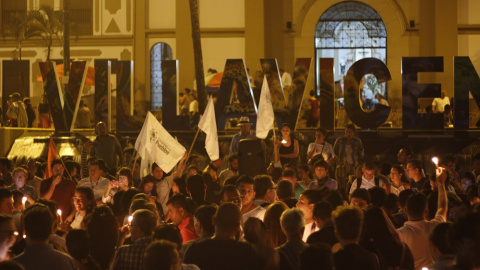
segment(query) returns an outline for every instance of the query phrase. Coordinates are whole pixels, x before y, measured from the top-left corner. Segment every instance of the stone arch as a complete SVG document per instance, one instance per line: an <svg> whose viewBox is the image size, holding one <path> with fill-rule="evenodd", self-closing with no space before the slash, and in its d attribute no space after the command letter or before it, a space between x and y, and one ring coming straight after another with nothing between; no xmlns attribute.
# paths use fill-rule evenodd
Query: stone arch
<svg viewBox="0 0 480 270"><path fill-rule="evenodd" d="M407 21L404 12L395 0L363 0L362 2L376 10L383 19L388 34L387 45L388 49L387 53L386 62L392 76L392 80L388 82L388 85L390 98L396 99L401 104L401 57L415 54L418 43L418 38L413 35L409 32ZM295 26L294 47L294 58L305 57L315 57L315 29L319 19L326 10L338 3L345 2L340 0L307 0L298 10L294 17ZM314 84L314 80L315 76L310 76L311 80L309 83ZM399 105L399 110L401 110L401 105Z"/></svg>

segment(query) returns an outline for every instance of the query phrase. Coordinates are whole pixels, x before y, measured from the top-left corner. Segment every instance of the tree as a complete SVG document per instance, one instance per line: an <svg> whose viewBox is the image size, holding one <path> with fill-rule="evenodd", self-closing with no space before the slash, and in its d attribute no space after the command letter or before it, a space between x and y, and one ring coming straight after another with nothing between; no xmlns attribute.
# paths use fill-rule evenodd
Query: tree
<svg viewBox="0 0 480 270"><path fill-rule="evenodd" d="M27 29L27 20L25 15L21 13L16 13L12 16L10 24L6 25L5 29L3 33L4 39L8 37L13 39L16 44L15 50L13 51L15 60L15 53L18 53L18 60L22 61L21 60L22 43L28 38Z"/></svg>
<svg viewBox="0 0 480 270"><path fill-rule="evenodd" d="M205 89L205 83L202 52L200 35L199 18L199 11L198 0L189 0L191 16L192 34L194 53L195 70L197 91L198 98L199 108L200 113L203 113L207 104L207 97Z"/></svg>
<svg viewBox="0 0 480 270"><path fill-rule="evenodd" d="M64 25L63 27L62 15L61 11L54 11L51 6L42 5L39 10L33 10L28 13L26 22L28 37L37 37L41 39L42 43L47 49L47 54L46 61L50 61L51 48L53 44L53 40L57 38L60 42L62 41L61 34L63 31Z"/></svg>

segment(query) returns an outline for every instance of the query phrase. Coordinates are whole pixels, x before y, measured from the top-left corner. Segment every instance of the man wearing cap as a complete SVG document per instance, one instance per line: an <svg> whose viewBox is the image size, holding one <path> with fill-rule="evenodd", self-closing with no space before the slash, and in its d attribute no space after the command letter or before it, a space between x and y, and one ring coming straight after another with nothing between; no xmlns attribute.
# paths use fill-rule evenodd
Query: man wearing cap
<svg viewBox="0 0 480 270"><path fill-rule="evenodd" d="M28 118L24 103L22 101L20 98L20 94L18 93L14 93L10 96L11 98L11 102L9 99L9 107L6 113L6 114L10 119L10 126L13 127L27 127L28 123Z"/></svg>
<svg viewBox="0 0 480 270"><path fill-rule="evenodd" d="M240 140L250 138L255 139L256 137L254 132L250 130L252 123L250 123L249 118L246 116L242 116L244 117L241 117L239 122L237 126L239 126L241 131L239 133L235 134L232 140L229 153L230 155L233 153L238 153L238 148L239 142Z"/></svg>

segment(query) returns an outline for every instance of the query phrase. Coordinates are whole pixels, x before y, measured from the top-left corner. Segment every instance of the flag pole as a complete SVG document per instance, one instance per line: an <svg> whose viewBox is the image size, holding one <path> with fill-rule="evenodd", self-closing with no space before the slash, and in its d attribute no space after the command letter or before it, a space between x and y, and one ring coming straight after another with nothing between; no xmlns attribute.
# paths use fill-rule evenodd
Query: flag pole
<svg viewBox="0 0 480 270"><path fill-rule="evenodd" d="M57 155L57 151L55 149L55 144L52 137L50 135L51 140L52 138L52 143L54 146L54 151L56 156L58 156L58 157L60 160L65 170L66 171L69 178L69 179L73 181L72 177L71 176L71 175L66 167L64 162L60 155L59 156L59 152L58 155Z"/></svg>
<svg viewBox="0 0 480 270"><path fill-rule="evenodd" d="M141 142L140 142L136 150L136 153L133 164L132 165L132 176L134 173L135 169L135 165L139 155L139 149L141 145Z"/></svg>
<svg viewBox="0 0 480 270"><path fill-rule="evenodd" d="M189 150L187 156L187 160L190 155L193 148L195 142L197 138L200 131L200 128L198 128L196 134Z"/></svg>

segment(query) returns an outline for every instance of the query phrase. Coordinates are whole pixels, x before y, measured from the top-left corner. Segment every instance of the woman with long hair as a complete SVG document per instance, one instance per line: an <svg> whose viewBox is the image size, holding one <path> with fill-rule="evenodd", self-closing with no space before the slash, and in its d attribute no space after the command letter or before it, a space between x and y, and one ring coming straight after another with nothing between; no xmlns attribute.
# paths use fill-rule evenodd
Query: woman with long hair
<svg viewBox="0 0 480 270"><path fill-rule="evenodd" d="M291 131L291 129L288 123L283 123L280 131L282 135L280 139L274 141L275 155L275 162L281 161L282 166L288 164L292 165L296 168L297 159L299 155L299 148L298 141L294 137Z"/></svg>
<svg viewBox="0 0 480 270"><path fill-rule="evenodd" d="M255 217L251 217L244 223L244 232L245 240L255 246L258 252L261 257L264 264L262 269L278 269L279 264L280 260L278 253L274 249L273 244L267 232L267 229L264 223L259 219Z"/></svg>
<svg viewBox="0 0 480 270"><path fill-rule="evenodd" d="M402 242L394 226L383 210L375 206L370 206L364 213L364 220L363 233L360 241L360 245L369 251L376 254L380 262L381 269L414 269L414 262L412 253L406 244Z"/></svg>
<svg viewBox="0 0 480 270"><path fill-rule="evenodd" d="M101 269L97 262L91 257L91 242L90 238L88 234L85 230L81 229L72 229L66 236L66 244L68 252L75 260L77 264L78 270L99 270Z"/></svg>
<svg viewBox="0 0 480 270"><path fill-rule="evenodd" d="M70 226L73 229L79 229L84 228L83 220L85 216L92 212L94 207L96 206L96 202L94 196L93 190L89 187L83 186L78 186L75 191L74 195L73 200L74 207L76 211L74 218Z"/></svg>
<svg viewBox="0 0 480 270"><path fill-rule="evenodd" d="M401 165L393 165L390 171L390 173L391 183L388 183L384 185L384 187L387 193L388 194L392 193L398 196L401 191L410 188L409 182L410 184L410 182L404 169Z"/></svg>
<svg viewBox="0 0 480 270"><path fill-rule="evenodd" d="M264 223L267 230L267 235L269 235L275 248L285 243L287 239L285 233L282 231L280 223L280 217L283 212L289 208L284 202L278 201L269 206L266 210L264 218Z"/></svg>
<svg viewBox="0 0 480 270"><path fill-rule="evenodd" d="M91 253L94 260L98 262L102 269L109 269L111 262L112 262L118 237L118 231L119 227L115 217L109 206L101 205L94 208L91 214L86 217L85 220L86 229L91 239L92 243L91 247L92 247Z"/></svg>

